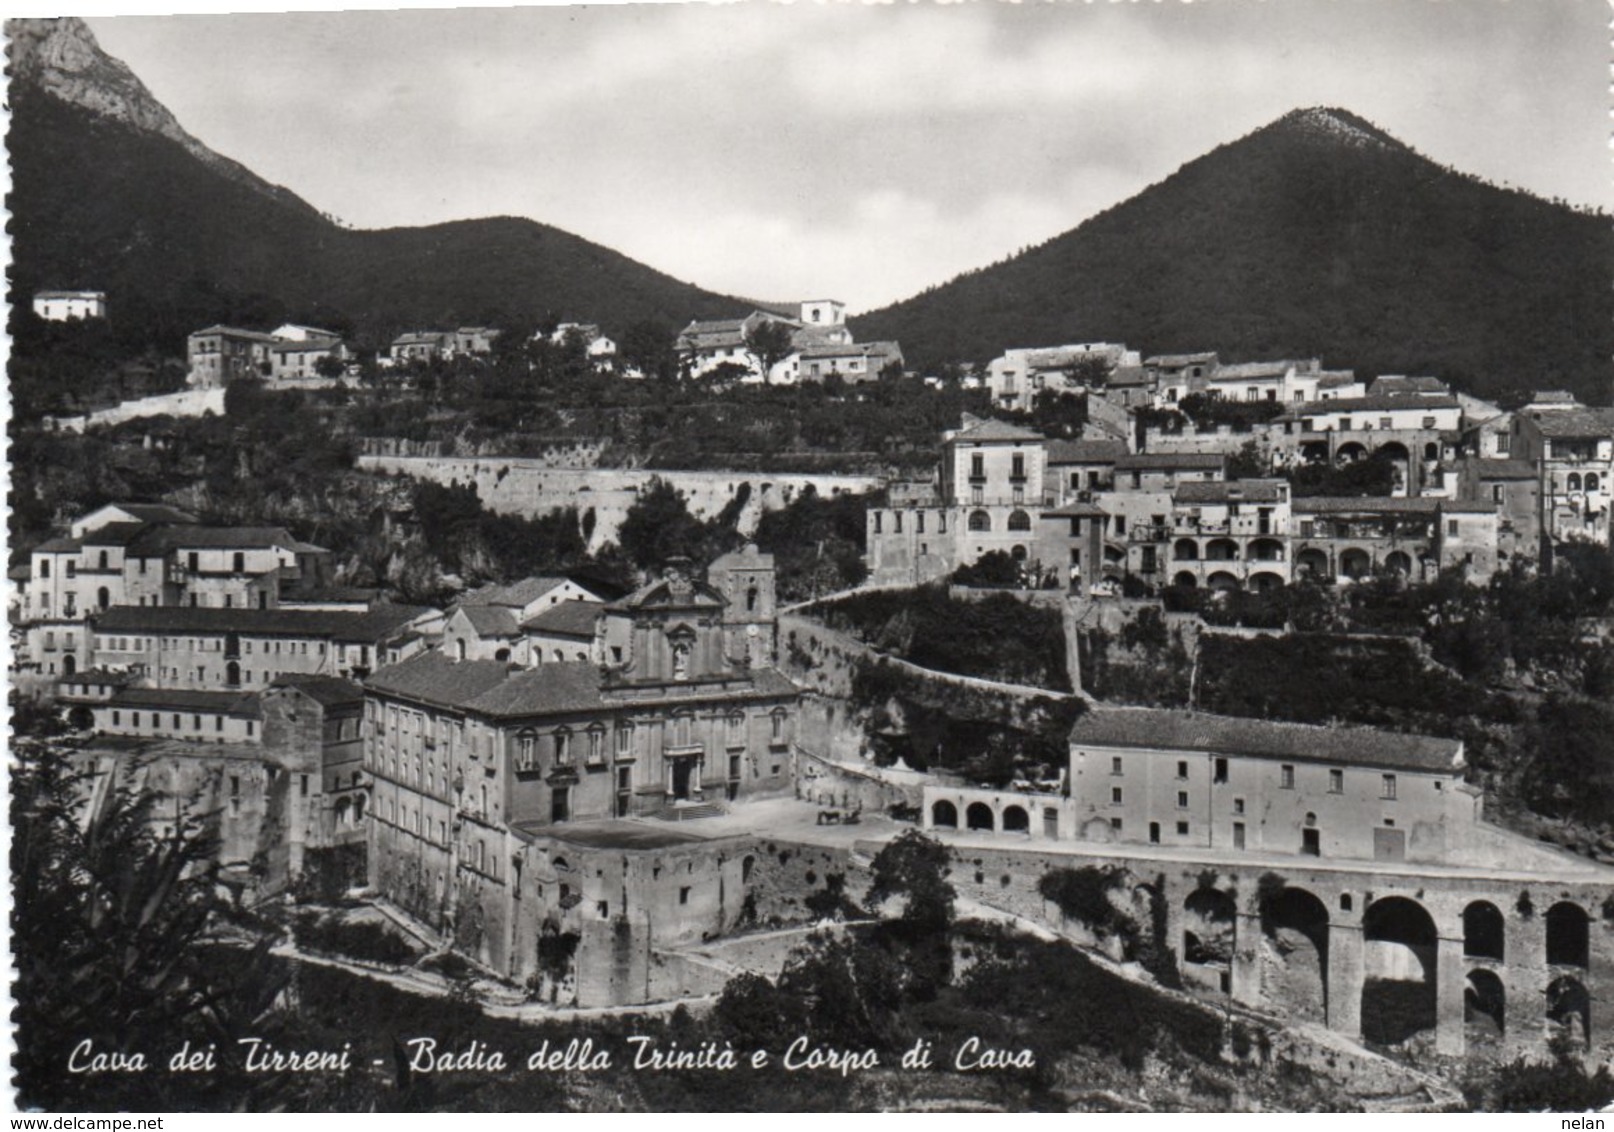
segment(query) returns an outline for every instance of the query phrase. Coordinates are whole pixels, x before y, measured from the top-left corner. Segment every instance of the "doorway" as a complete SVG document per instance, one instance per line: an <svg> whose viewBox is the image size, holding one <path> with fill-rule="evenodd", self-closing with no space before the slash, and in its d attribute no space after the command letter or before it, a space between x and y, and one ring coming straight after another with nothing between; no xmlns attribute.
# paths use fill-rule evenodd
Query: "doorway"
<svg viewBox="0 0 1614 1132"><path fill-rule="evenodd" d="M672 792L674 800L687 800L690 796L690 787L693 764L693 760L688 758L681 758L673 761L672 768Z"/></svg>

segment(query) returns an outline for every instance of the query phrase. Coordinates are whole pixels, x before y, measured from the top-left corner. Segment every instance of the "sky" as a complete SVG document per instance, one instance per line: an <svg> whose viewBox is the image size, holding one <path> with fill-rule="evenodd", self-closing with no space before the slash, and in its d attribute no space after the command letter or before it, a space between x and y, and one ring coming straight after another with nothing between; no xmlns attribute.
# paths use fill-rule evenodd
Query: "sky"
<svg viewBox="0 0 1614 1132"><path fill-rule="evenodd" d="M354 227L375 228L492 215L527 215L708 289L768 301L837 297L858 312L898 300L1053 237L1298 106L1329 105L1352 110L1438 162L1573 204L1611 208L1609 6L1602 0L1127 0L1092 3L744 3L164 16L90 14L88 22L105 51L125 61L198 139Z"/></svg>

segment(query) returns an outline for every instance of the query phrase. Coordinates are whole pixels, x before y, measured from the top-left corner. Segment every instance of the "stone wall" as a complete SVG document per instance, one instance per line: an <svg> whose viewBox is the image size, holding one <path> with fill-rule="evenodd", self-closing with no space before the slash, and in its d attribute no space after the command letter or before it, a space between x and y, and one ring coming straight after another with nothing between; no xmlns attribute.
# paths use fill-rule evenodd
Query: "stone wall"
<svg viewBox="0 0 1614 1132"><path fill-rule="evenodd" d="M209 414L220 415L225 414L225 388L194 389L122 402L115 406L78 416L54 418L56 427L62 431L83 432L88 427L117 425L135 419L163 416L186 417L201 417Z"/></svg>
<svg viewBox="0 0 1614 1132"><path fill-rule="evenodd" d="M750 495L741 513L739 528L744 535L753 532L762 512L782 508L810 485L822 496L873 491L883 486L883 477L860 475L699 471L663 471L556 466L545 457L420 457L361 455L356 462L364 470L410 476L446 485L475 485L483 506L495 512L535 517L566 508L576 508L581 516L592 510L596 518L589 549L595 550L616 539L622 521L643 490L656 478L669 482L685 496L691 513L699 519L713 519L748 483Z"/></svg>

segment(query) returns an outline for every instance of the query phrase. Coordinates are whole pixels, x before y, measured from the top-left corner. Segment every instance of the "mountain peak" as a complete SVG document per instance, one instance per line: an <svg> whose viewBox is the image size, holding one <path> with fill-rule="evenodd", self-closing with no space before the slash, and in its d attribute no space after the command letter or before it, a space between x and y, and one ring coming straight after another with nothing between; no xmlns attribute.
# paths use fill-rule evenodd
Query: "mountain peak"
<svg viewBox="0 0 1614 1132"><path fill-rule="evenodd" d="M1407 149L1404 145L1383 130L1364 119L1344 109L1318 106L1299 108L1289 112L1268 127L1270 131L1359 148Z"/></svg>
<svg viewBox="0 0 1614 1132"><path fill-rule="evenodd" d="M227 177L282 202L313 211L307 203L281 187L263 181L240 164L213 151L182 128L172 113L157 99L127 65L103 51L88 26L78 17L14 19L6 22L9 60L15 92L32 88L45 95L133 129L165 137Z"/></svg>

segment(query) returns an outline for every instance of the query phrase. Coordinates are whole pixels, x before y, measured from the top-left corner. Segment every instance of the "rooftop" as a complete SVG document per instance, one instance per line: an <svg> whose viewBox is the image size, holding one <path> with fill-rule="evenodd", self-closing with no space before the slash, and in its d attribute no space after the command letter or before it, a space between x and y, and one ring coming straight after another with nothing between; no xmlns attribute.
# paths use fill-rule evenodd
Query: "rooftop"
<svg viewBox="0 0 1614 1132"><path fill-rule="evenodd" d="M606 603L573 600L562 602L544 609L521 624L522 629L538 633L590 639L594 638L596 622Z"/></svg>
<svg viewBox="0 0 1614 1132"><path fill-rule="evenodd" d="M1039 433L994 419L978 418L966 414L961 428L948 434L945 438L946 443L970 443L987 441L1041 442L1044 438Z"/></svg>
<svg viewBox="0 0 1614 1132"><path fill-rule="evenodd" d="M1173 494L1176 501L1187 503L1208 503L1253 502L1261 503L1282 502L1288 498L1288 482L1280 479L1246 479L1231 481L1196 481L1178 485Z"/></svg>
<svg viewBox="0 0 1614 1132"><path fill-rule="evenodd" d="M514 718L581 713L621 705L642 707L660 699L641 691L628 701L609 700L600 666L587 662L557 662L526 670L496 661L454 661L437 651L429 651L375 672L366 680L366 690L492 717ZM755 698L794 697L796 687L776 669L752 669L749 678L750 688L704 690L698 681L677 685L677 694L664 697L679 702L698 702L704 698L731 701Z"/></svg>
<svg viewBox="0 0 1614 1132"><path fill-rule="evenodd" d="M1473 461L1473 466L1479 478L1484 479L1532 480L1537 479L1538 473L1533 463L1527 460L1511 459L1482 459Z"/></svg>
<svg viewBox="0 0 1614 1132"><path fill-rule="evenodd" d="M1218 355L1212 352L1202 353L1158 355L1145 359L1145 365L1154 368L1176 368L1194 365L1213 365L1217 363Z"/></svg>
<svg viewBox="0 0 1614 1132"><path fill-rule="evenodd" d="M1458 409L1462 406L1456 398L1450 396L1407 393L1405 394L1367 396L1352 398L1341 398L1292 404L1280 420L1298 417L1328 415L1347 412L1367 412L1397 410L1416 410Z"/></svg>
<svg viewBox="0 0 1614 1132"><path fill-rule="evenodd" d="M1614 437L1614 407L1569 407L1537 411L1525 410L1525 415L1534 422L1544 436L1556 438L1605 438Z"/></svg>
<svg viewBox="0 0 1614 1132"><path fill-rule="evenodd" d="M345 642L372 643L385 639L432 610L425 607L380 604L367 611L255 609L157 606L114 606L95 617L96 632L163 633L230 633L321 637Z"/></svg>
<svg viewBox="0 0 1614 1132"><path fill-rule="evenodd" d="M1339 514L1344 513L1389 513L1434 515L1445 501L1437 497L1333 496L1298 497L1292 500L1292 512L1297 513Z"/></svg>
<svg viewBox="0 0 1614 1132"><path fill-rule="evenodd" d="M1225 456L1213 453L1135 453L1122 456L1115 461L1116 471L1174 469L1212 469L1219 470L1224 467Z"/></svg>
<svg viewBox="0 0 1614 1132"><path fill-rule="evenodd" d="M1079 439L1075 440L1053 440L1047 444L1047 462L1051 465L1101 463L1112 463L1129 452L1124 441L1107 439Z"/></svg>
<svg viewBox="0 0 1614 1132"><path fill-rule="evenodd" d="M657 850L707 841L706 837L667 824L617 820L557 824L539 820L512 823L511 829L519 836L529 839L540 836L586 848L620 850Z"/></svg>
<svg viewBox="0 0 1614 1132"><path fill-rule="evenodd" d="M270 688L295 688L326 707L360 703L363 699L363 689L351 681L328 675L287 673L279 676L271 682Z"/></svg>
<svg viewBox="0 0 1614 1132"><path fill-rule="evenodd" d="M1078 719L1070 734L1072 746L1121 747L1179 752L1187 751L1381 768L1452 773L1464 767L1461 741L1358 727L1319 726L1214 715L1176 709L1109 708L1090 711Z"/></svg>
<svg viewBox="0 0 1614 1132"><path fill-rule="evenodd" d="M469 624L479 638L512 638L519 635L519 627L515 613L511 608L500 605L462 605L455 616L462 616Z"/></svg>
<svg viewBox="0 0 1614 1132"><path fill-rule="evenodd" d="M496 606L523 607L542 598L567 583L569 579L563 576L540 576L525 578L509 584L489 584L468 592L460 599L461 606Z"/></svg>
<svg viewBox="0 0 1614 1132"><path fill-rule="evenodd" d="M262 549L281 548L297 553L324 553L324 549L298 540L282 527L254 526L215 527L191 524L166 524L148 527L132 544L138 551L158 554L171 550L210 549Z"/></svg>
<svg viewBox="0 0 1614 1132"><path fill-rule="evenodd" d="M232 715L257 717L261 712L258 697L255 693L239 692L142 688L126 688L115 693L108 702L112 707L135 708L147 707L166 710L197 712L223 713Z"/></svg>

